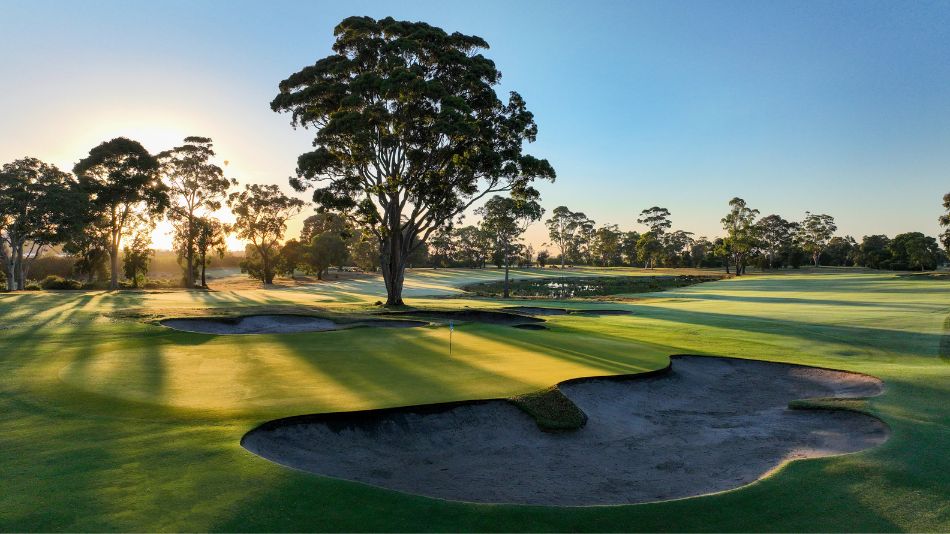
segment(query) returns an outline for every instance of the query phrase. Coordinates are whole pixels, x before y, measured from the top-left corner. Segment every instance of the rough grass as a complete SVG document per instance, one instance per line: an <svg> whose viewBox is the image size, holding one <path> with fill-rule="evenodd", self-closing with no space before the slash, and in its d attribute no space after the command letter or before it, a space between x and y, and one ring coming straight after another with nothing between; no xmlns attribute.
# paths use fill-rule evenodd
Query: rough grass
<svg viewBox="0 0 950 534"><path fill-rule="evenodd" d="M531 416L536 422L539 428L547 432L569 431L581 428L587 423L587 415L560 391L556 385L542 390L512 397L510 401Z"/></svg>
<svg viewBox="0 0 950 534"><path fill-rule="evenodd" d="M127 309L236 314L259 307L315 307L342 314L372 313L382 291L380 280L349 280L293 289L196 292L37 292L0 294L0 531L486 531L764 531L950 531L950 364L944 324L950 313L950 282L884 274L842 272L751 276L649 294L611 306L630 310L632 315L596 317L548 316L551 330L541 333L475 323L456 326L451 357L448 352L448 328L351 330L302 334L218 337L180 332L108 314ZM300 414L522 395L579 376L637 373L661 368L677 353L712 354L816 365L866 373L884 379L888 390L863 406L892 427L892 438L879 448L840 457L792 462L767 479L735 491L663 503L615 507L563 508L471 505L422 498L293 471L254 456L239 446L240 437L262 421ZM530 302L451 299L463 284L498 279L498 271L437 270L410 273L405 295L415 307L503 307ZM588 270L571 275L611 275L612 270ZM562 302L557 307L584 307L580 303Z"/></svg>

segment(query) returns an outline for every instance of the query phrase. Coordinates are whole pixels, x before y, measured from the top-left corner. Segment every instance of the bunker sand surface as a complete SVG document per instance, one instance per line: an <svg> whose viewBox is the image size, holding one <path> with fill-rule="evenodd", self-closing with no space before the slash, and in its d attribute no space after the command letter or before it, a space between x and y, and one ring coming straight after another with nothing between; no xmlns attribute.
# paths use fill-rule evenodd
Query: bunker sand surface
<svg viewBox="0 0 950 534"><path fill-rule="evenodd" d="M398 328L424 326L428 323L420 321L402 320L387 320L371 319L348 323L339 323L328 319L312 316L272 314L268 315L253 315L229 318L192 318L166 319L159 323L165 326L174 329L196 333L215 334L262 334L330 331L360 326Z"/></svg>
<svg viewBox="0 0 950 534"><path fill-rule="evenodd" d="M459 501L545 505L610 505L638 503L694 496L740 487L761 478L786 461L856 452L883 443L890 433L886 425L874 417L850 411L788 409L791 400L820 397L858 398L881 394L884 386L876 377L795 365L713 357L675 356L669 372L648 377L606 377L570 381L559 386L563 393L590 417L585 427L573 432L543 433L529 416L507 401L498 400L295 417L266 423L246 434L241 444L250 451L279 464L322 475L356 481L408 493Z"/></svg>

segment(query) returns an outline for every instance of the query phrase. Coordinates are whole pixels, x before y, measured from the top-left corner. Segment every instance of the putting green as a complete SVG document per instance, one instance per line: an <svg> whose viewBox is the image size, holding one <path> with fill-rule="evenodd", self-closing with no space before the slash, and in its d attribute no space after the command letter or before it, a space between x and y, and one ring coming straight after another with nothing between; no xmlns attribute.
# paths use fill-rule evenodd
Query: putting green
<svg viewBox="0 0 950 534"><path fill-rule="evenodd" d="M614 316L548 316L546 332L472 323L455 326L452 355L448 355L448 328L378 329L249 336L216 336L181 332L112 314L135 311L188 315L199 309L279 309L283 306L319 306L333 312L376 311L382 282L365 278L283 290L130 293L50 292L0 295L0 530L940 530L950 530L950 407L950 354L940 354L950 311L950 282L907 278L891 274L834 273L758 276L708 283L657 294L637 295L609 307L634 313ZM639 372L663 367L675 353L715 354L826 366L872 374L885 380L887 392L862 407L889 423L894 433L885 445L856 455L792 463L758 484L716 495L647 505L587 508L546 508L448 503L295 472L256 457L239 447L240 436L262 421L290 415L516 395L576 376ZM497 278L497 271L439 270L409 273L406 292L411 305L438 307L498 307L534 304L527 301L446 300L460 285ZM650 271L589 269L582 274L655 274ZM558 307L591 307L562 302ZM543 275L579 275L552 271Z"/></svg>

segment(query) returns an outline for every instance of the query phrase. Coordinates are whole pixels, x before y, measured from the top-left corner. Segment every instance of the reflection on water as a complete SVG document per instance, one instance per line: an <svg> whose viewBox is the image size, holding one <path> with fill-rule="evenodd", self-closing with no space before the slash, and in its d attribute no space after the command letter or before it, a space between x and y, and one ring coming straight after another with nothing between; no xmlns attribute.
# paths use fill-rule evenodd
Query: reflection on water
<svg viewBox="0 0 950 534"><path fill-rule="evenodd" d="M536 297L558 299L652 292L681 287L718 279L717 277L684 275L658 275L656 276L624 276L515 280L510 282L510 295L518 297ZM499 296L503 293L504 281L496 281L469 285L463 289L480 296Z"/></svg>

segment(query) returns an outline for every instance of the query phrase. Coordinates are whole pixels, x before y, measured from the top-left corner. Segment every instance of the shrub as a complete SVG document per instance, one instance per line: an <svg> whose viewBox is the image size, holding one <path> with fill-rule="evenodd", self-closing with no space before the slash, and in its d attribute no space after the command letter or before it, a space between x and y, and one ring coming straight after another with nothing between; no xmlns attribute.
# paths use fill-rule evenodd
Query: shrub
<svg viewBox="0 0 950 534"><path fill-rule="evenodd" d="M25 290L30 291L37 291L42 289L38 282L31 280L29 280L25 286Z"/></svg>
<svg viewBox="0 0 950 534"><path fill-rule="evenodd" d="M81 283L75 280L71 280L57 275L49 275L39 282L39 286L43 289L48 290L73 290L80 289L82 285Z"/></svg>
<svg viewBox="0 0 950 534"><path fill-rule="evenodd" d="M76 262L75 257L50 253L34 259L29 262L29 275L38 280L42 280L51 275L57 275L63 278L67 278L73 273Z"/></svg>

